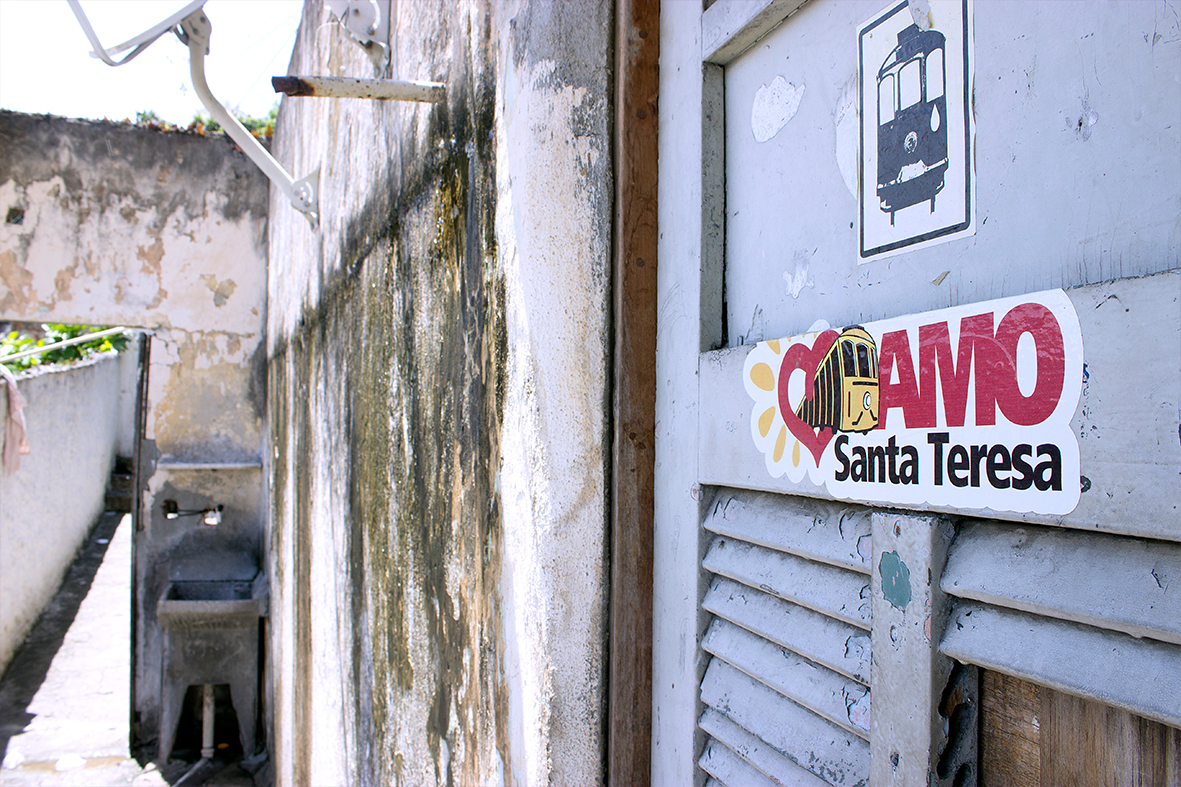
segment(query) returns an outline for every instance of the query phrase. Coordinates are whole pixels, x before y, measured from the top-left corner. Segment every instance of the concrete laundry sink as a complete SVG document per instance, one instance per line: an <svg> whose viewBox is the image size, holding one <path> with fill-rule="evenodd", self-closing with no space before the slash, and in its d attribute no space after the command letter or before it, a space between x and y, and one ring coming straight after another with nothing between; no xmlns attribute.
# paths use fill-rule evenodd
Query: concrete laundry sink
<svg viewBox="0 0 1181 787"><path fill-rule="evenodd" d="M253 580L175 580L169 583L157 604L157 616L164 629L197 629L251 625L256 624L259 617L266 615L267 587L264 576L260 574Z"/></svg>
<svg viewBox="0 0 1181 787"><path fill-rule="evenodd" d="M166 762L172 749L185 695L190 686L228 685L238 721L240 740L245 757L254 754L256 720L260 617L267 617L269 596L266 576L254 565L235 565L236 558L222 555L207 566L176 563L172 565L171 578L157 602L156 611L163 635L162 702L159 739L161 760ZM213 574L216 578L189 579Z"/></svg>

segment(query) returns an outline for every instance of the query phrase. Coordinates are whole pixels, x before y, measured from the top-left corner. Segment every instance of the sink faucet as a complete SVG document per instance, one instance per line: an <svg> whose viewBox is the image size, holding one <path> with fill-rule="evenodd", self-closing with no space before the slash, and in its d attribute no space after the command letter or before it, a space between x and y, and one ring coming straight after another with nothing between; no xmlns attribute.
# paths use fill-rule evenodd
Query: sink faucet
<svg viewBox="0 0 1181 787"><path fill-rule="evenodd" d="M213 527L221 524L224 505L219 503L200 510L179 510L176 500L164 500L163 507L166 519L173 520L185 516L202 516L204 524Z"/></svg>

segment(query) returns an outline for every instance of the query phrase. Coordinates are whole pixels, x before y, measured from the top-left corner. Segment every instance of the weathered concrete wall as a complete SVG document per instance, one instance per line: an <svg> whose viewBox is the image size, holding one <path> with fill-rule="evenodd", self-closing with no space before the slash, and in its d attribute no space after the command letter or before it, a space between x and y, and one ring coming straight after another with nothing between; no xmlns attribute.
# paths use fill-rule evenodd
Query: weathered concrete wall
<svg viewBox="0 0 1181 787"><path fill-rule="evenodd" d="M284 99L276 135L277 157L297 178L322 164L319 232L272 193L269 324L272 619L274 747L279 783L428 784L594 784L602 779L606 576L605 558L610 206L609 4L396 2L393 61L385 76L446 82L449 96L440 106L320 99ZM379 76L367 54L344 37L321 4L307 3L290 73Z"/></svg>
<svg viewBox="0 0 1181 787"><path fill-rule="evenodd" d="M258 557L265 510L260 456L265 403L266 221L268 198L265 178L227 139L158 133L121 124L0 113L0 318L76 323L140 326L152 332L144 459L144 518L136 530L137 668L135 736L144 744L156 737L160 687L160 640L154 605L164 586L168 560L183 553L230 547ZM205 529L196 517L165 521L159 501L175 498L183 509L221 503L227 507L222 527Z"/></svg>
<svg viewBox="0 0 1181 787"><path fill-rule="evenodd" d="M56 590L92 525L104 509L104 496L116 452L119 431L120 357L107 355L68 369L37 370L18 377L18 387L27 404L24 412L31 453L22 457L19 471L9 478L0 473L0 674ZM0 393L0 413L6 414L7 397Z"/></svg>
<svg viewBox="0 0 1181 787"><path fill-rule="evenodd" d="M250 362L261 341L266 301L265 233L266 201L265 180L244 156L233 153L229 141L154 132L121 124L67 120L2 112L0 116L0 206L7 217L0 230L0 316L11 319L135 326L154 329L150 397L155 417L149 419L149 435L161 453L187 458L202 457L211 443L229 457L258 456L260 396L252 410Z"/></svg>

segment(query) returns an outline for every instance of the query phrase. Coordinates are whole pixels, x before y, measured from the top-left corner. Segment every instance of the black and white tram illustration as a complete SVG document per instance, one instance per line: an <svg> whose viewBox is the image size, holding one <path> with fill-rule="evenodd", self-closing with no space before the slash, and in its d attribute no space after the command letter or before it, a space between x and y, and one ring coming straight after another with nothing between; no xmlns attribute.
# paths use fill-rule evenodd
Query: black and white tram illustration
<svg viewBox="0 0 1181 787"><path fill-rule="evenodd" d="M936 196L943 189L948 165L948 144L945 69L945 35L935 30L921 30L913 24L898 32L896 45L879 70L877 78L878 100L878 154L877 193L882 211L890 214L891 227L898 210L925 202L930 202L930 211L934 213Z"/></svg>

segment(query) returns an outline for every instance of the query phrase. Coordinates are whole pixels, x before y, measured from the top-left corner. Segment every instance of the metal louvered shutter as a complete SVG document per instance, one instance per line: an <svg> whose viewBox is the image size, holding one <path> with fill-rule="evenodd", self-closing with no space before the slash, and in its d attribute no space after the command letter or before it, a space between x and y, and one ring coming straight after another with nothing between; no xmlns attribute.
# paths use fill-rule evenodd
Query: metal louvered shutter
<svg viewBox="0 0 1181 787"><path fill-rule="evenodd" d="M1181 727L1181 544L1138 538L972 519L963 525L952 544L940 589L956 600L940 649L947 656L1117 707L1174 727Z"/></svg>
<svg viewBox="0 0 1181 787"><path fill-rule="evenodd" d="M703 523L710 540L702 565L709 583L702 607L711 615L701 648L711 656L700 688L704 711L698 722L707 739L698 764L714 782L731 787L750 784L865 785L869 777L870 569L870 509L779 495L721 489Z"/></svg>

